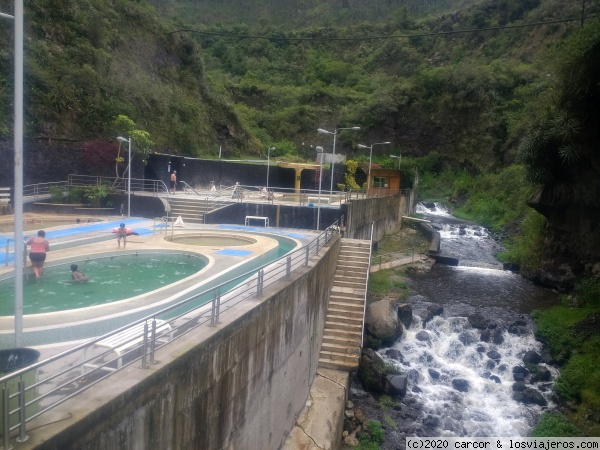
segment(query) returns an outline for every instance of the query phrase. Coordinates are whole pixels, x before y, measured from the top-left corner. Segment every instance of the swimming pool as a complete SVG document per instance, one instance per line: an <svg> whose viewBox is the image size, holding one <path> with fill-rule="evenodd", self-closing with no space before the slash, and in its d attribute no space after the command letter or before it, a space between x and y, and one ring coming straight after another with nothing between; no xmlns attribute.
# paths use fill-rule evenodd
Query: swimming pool
<svg viewBox="0 0 600 450"><path fill-rule="evenodd" d="M27 277L23 289L24 305L23 314L35 314L82 308L114 302L144 294L179 281L200 271L208 263L206 258L194 253L160 253L136 252L131 254L111 255L45 266L43 278L37 282L33 276ZM14 284L13 277L0 282L0 316L9 316L14 314ZM71 280L70 264L76 263L81 271L92 279L87 282L75 282Z"/></svg>

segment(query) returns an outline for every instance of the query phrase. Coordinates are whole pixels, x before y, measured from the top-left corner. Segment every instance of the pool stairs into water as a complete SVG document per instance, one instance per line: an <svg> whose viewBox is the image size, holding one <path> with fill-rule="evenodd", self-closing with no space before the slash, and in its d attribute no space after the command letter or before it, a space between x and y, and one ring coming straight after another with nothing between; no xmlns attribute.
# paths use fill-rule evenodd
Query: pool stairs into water
<svg viewBox="0 0 600 450"><path fill-rule="evenodd" d="M191 198L182 194L176 194L169 197L168 202L171 210L169 215L176 218L181 216L184 223L203 224L205 214L228 205L232 202L219 201L214 198Z"/></svg>
<svg viewBox="0 0 600 450"><path fill-rule="evenodd" d="M361 351L367 282L370 264L370 251L371 241L365 240L342 239L340 252L329 302L322 345L319 360L319 367L340 370L349 372L358 369Z"/></svg>

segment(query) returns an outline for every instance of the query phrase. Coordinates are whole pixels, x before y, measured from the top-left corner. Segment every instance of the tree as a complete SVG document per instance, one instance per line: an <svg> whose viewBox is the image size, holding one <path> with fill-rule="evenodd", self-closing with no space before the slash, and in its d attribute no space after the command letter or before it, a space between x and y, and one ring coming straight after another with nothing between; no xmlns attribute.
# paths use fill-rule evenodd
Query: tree
<svg viewBox="0 0 600 450"><path fill-rule="evenodd" d="M125 135L129 137L130 143L132 150L142 154L146 157L150 149L154 144L148 132L143 130L137 129L135 122L125 115L118 115L115 119L113 124L119 136ZM116 185L121 179L125 177L130 168L130 162L128 162L122 170L121 174L119 170L125 160L123 156L121 156L121 142L119 142L119 147L117 156L115 159L115 168L116 178L114 185Z"/></svg>

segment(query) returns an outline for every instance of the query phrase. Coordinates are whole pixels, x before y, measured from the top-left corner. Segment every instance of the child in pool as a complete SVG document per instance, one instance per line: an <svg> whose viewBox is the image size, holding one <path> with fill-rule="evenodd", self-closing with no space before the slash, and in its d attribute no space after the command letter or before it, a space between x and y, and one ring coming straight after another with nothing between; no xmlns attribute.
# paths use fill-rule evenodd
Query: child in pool
<svg viewBox="0 0 600 450"><path fill-rule="evenodd" d="M85 275L82 272L78 271L78 267L76 264L72 264L70 267L72 271L72 280L78 282L85 282L89 281L89 278Z"/></svg>
<svg viewBox="0 0 600 450"><path fill-rule="evenodd" d="M121 246L121 238L123 241L123 248L125 248L126 244L126 240L127 232L126 228L125 223L121 223L120 226L117 231L118 247L119 249Z"/></svg>

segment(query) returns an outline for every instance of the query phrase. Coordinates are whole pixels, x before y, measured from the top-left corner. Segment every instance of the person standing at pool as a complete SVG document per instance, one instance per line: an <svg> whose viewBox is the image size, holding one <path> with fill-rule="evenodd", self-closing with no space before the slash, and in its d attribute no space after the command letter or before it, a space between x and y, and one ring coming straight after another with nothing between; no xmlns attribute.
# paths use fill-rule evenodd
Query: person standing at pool
<svg viewBox="0 0 600 450"><path fill-rule="evenodd" d="M173 194L177 193L176 192L177 180L177 175L176 177L177 172L175 171L173 171L170 178L170 189Z"/></svg>
<svg viewBox="0 0 600 450"><path fill-rule="evenodd" d="M31 247L30 249L29 256L34 274L38 281L43 275L43 268L46 257L46 253L50 250L49 243L45 237L45 231L39 230L36 237L31 237L25 244Z"/></svg>
<svg viewBox="0 0 600 450"><path fill-rule="evenodd" d="M126 228L125 223L121 223L119 228L117 230L118 248L122 247L121 246L121 238L123 241L123 248L125 248L126 244L126 240L127 232Z"/></svg>
<svg viewBox="0 0 600 450"><path fill-rule="evenodd" d="M85 282L90 281L88 277L78 270L78 268L77 264L72 264L70 267L72 271L72 280L78 282Z"/></svg>

